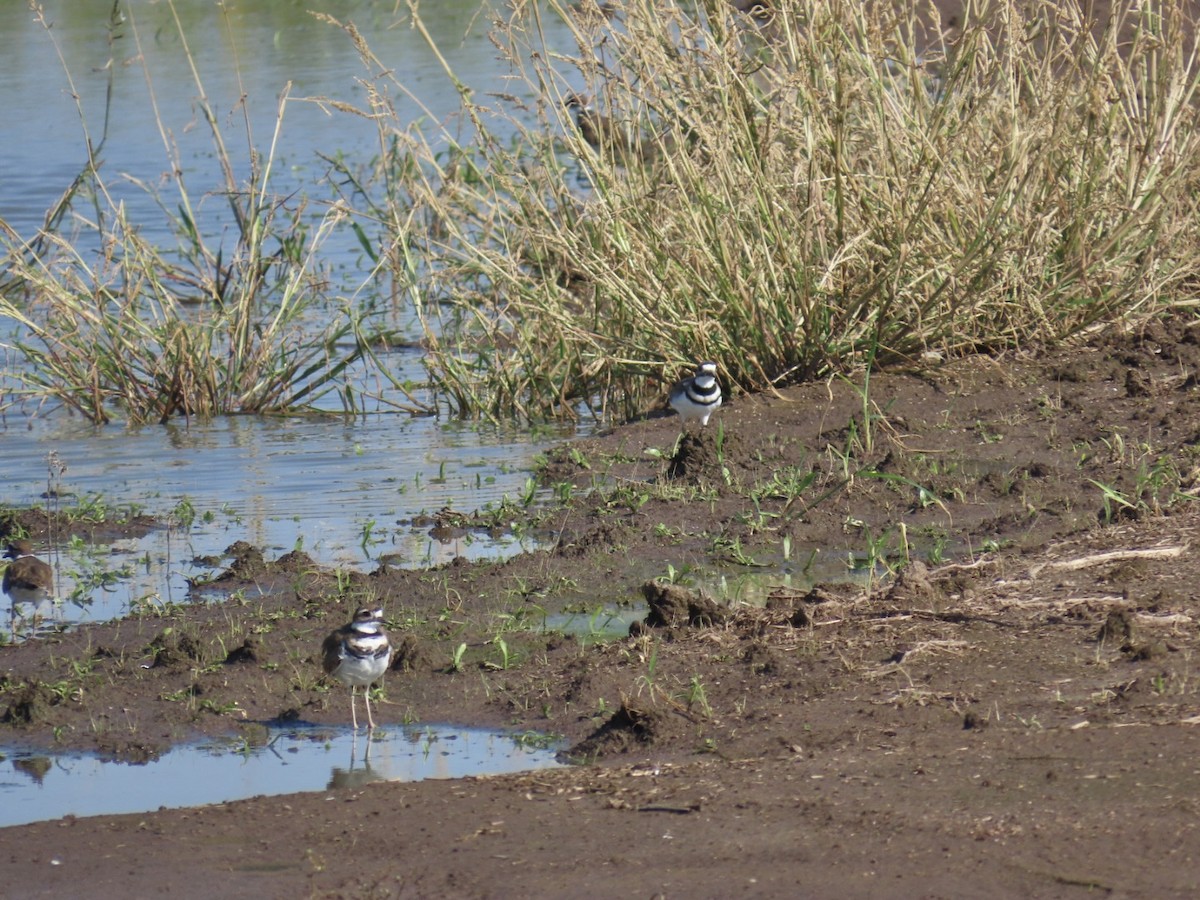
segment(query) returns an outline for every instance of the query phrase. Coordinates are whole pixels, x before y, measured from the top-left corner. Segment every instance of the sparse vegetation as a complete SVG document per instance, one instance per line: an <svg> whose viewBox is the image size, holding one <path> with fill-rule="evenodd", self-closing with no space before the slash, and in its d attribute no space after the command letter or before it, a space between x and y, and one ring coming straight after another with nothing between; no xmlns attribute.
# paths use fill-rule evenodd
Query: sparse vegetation
<svg viewBox="0 0 1200 900"><path fill-rule="evenodd" d="M88 134L89 163L44 232L31 241L1 227L7 278L0 305L28 331L18 343L25 387L105 422L118 410L132 421L304 408L332 395L349 411L364 407L345 379L351 367L372 364L375 341L364 307L327 298L320 249L334 228L351 228L387 290L414 304L423 321L431 386L458 414L531 418L638 412L695 357L720 359L726 387L753 390L897 360L940 360L956 354L1068 339L1099 323L1148 318L1183 300L1196 273L1200 129L1195 126L1197 77L1179 0L1117 4L1111 21L1095 29L1072 2L985 0L945 34L910 6L895 16L890 4L781 4L766 23L718 2L693 5L621 0L607 4L613 17L577 15L561 0L546 6L519 4L492 35L531 100L460 90L468 136L399 122L390 98L407 90L352 23L317 16L355 43L373 85L363 112L377 122L384 151L371 168L328 157L340 194L320 215L271 191L286 93L267 149L247 141L243 166L206 102L201 68L176 22L221 173L233 246L218 246L197 224L195 193L177 159L159 206L172 218L178 251L149 246L109 192L97 164L104 133ZM602 114L639 137L637 154L587 144L563 102L581 90ZM55 223L90 196L95 239L109 248L100 265ZM573 30L575 55L546 46L542 16L560 17ZM111 39L142 40L137 20L113 4ZM876 438L865 378L859 440L869 453ZM427 38L448 79L460 84L413 10L409 23ZM404 384L390 384L409 409L427 409ZM314 330L305 318L318 305L328 325Z"/></svg>
<svg viewBox="0 0 1200 900"><path fill-rule="evenodd" d="M521 5L497 31L497 42L537 99L531 111L500 101L487 108L463 94L472 143L405 130L378 177L404 188L378 203L404 248L392 261L412 289L429 324L431 376L461 413L574 415L582 405L624 415L641 409L684 364L697 357L723 359L723 378L747 390L889 360L919 359L1072 337L1095 323L1153 315L1184 296L1179 290L1195 275L1197 130L1192 127L1197 79L1177 3L1120 4L1108 30L1093 33L1075 4L990 2L975 5L964 27L943 36L912 10L895 17L889 4L782 4L765 27L719 3L685 7L626 0L609 5L614 17L575 17L557 2L549 10L573 23L579 55L565 60L543 45L537 9ZM578 79L603 114L644 136L636 161L603 143L593 149L574 127L562 103ZM487 124L498 117L517 139L501 142ZM364 59L384 84L389 75L363 44ZM381 92L369 112L389 123L387 99ZM863 442L872 447L871 407L864 403ZM585 173L590 190L576 188L575 169Z"/></svg>
<svg viewBox="0 0 1200 900"><path fill-rule="evenodd" d="M264 153L246 131L246 167L235 157L206 98L199 65L176 18L183 59L190 68L223 178L219 189L229 202L232 249L197 225L195 194L179 158L170 159L169 197L149 187L178 241L174 251L151 245L112 194L99 166L107 125L93 133L79 108L89 161L34 239L22 237L0 220L0 256L6 270L0 313L17 321L27 334L13 344L25 363L13 373L31 395L49 397L101 424L118 414L135 423L228 413L290 410L309 407L335 391L345 409L357 412L360 401L344 377L354 364L373 361L375 339L356 306L326 301L320 253L323 242L349 212L334 204L311 229L308 204L272 194L270 180L289 96L281 96L272 144ZM134 12L115 0L109 23L110 42L142 39ZM73 205L92 204L87 234L68 233L59 228ZM325 327L312 329L310 312L316 305L331 306ZM154 109L165 146L174 146ZM92 246L105 247L102 258L93 259ZM234 173L243 167L247 173L242 181ZM110 81L117 66L106 67Z"/></svg>

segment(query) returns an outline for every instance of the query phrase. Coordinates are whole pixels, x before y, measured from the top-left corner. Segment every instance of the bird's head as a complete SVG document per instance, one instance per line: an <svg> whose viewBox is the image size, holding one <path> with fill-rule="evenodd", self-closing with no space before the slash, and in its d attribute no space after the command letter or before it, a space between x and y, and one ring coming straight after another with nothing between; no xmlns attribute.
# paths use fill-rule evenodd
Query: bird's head
<svg viewBox="0 0 1200 900"><path fill-rule="evenodd" d="M563 100L563 107L577 114L591 112L592 108L590 99L587 95L573 92L567 95Z"/></svg>

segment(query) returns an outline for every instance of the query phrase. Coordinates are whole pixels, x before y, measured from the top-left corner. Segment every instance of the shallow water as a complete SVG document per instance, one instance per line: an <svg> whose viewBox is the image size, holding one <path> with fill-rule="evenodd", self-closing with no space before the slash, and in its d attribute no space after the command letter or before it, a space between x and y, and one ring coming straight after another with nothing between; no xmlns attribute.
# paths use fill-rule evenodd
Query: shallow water
<svg viewBox="0 0 1200 900"><path fill-rule="evenodd" d="M305 726L270 730L265 745L249 747L226 742L177 747L145 765L108 762L90 754L51 754L0 749L0 828L70 815L83 816L140 812L205 805L263 795L356 788L375 781L414 781L517 772L557 766L554 746L502 732L445 725L385 726L374 731L370 740L342 729Z"/></svg>
<svg viewBox="0 0 1200 900"><path fill-rule="evenodd" d="M426 566L461 556L470 559L506 557L538 546L532 536L469 534L444 542L431 538L428 527L407 524L414 516L448 507L464 513L545 497L545 491L527 494L535 455L575 432L571 429L531 433L401 416L370 416L357 419L228 417L204 423L128 428L33 420L30 428L10 429L2 435L6 474L3 502L21 506L44 504L48 475L45 455L52 449L67 468L55 484L67 509L79 498L97 495L116 512L132 506L167 520L186 502L195 513L190 525L179 524L112 545L36 548L56 569L59 596L68 600L42 612L44 626L100 621L126 614L133 605L186 601L187 580L213 571L192 561L198 556L216 556L240 539L261 547L269 559L298 548L323 564L369 570L385 553L392 566ZM110 584L88 589L87 578L104 571L121 575Z"/></svg>
<svg viewBox="0 0 1200 900"><path fill-rule="evenodd" d="M503 557L533 547L529 539L472 534L444 544L396 522L448 506L465 514L511 498L531 499L526 486L534 454L574 431L531 433L398 415L270 419L241 417L139 428L93 427L54 410L17 404L0 419L1 503L20 507L47 502L47 454L53 450L68 468L54 488L67 494L61 505L95 495L111 508L137 508L161 518L189 505L196 517L186 526L99 548L47 546L64 603L40 611L24 609L20 633L122 615L135 604L186 600L186 578L208 574L192 558L217 555L237 539L263 547L269 557L299 548L324 564L369 567L385 552L393 565L434 565L459 555L470 559ZM241 181L250 173L250 143L268 153L281 95L288 94L271 188L276 192L327 202L333 195L322 153L364 166L380 149L376 124L318 101L321 96L364 108L372 79L348 34L298 5L261 0L122 2L117 22L109 22L112 6L45 0L46 22L38 22L25 0L0 0L6 28L0 30L0 96L6 112L0 123L0 218L28 238L86 162L86 139L103 146L101 174L144 237L170 248L177 240L146 186L160 186L169 211L179 196L163 174L179 166L193 196L200 226L217 245L231 228L228 204L210 191L221 183L211 135L198 106L201 89L186 62L185 41ZM459 91L400 3L355 8L352 20L370 47L411 95L391 85L399 129L421 118L454 131ZM458 79L481 90L523 91L486 37L492 16L477 0L450 0L420 7L423 22ZM349 286L366 279L371 266L347 228L322 248L322 261ZM0 319L0 411L14 401L12 372L20 356L8 345L23 336L14 320ZM385 353L383 361L395 379L419 386L425 379L419 352ZM421 335L412 310L401 303L388 313L388 325L411 339ZM572 47L568 27L552 18L545 22L547 41ZM93 590L88 583L107 574L120 576ZM19 625L0 615L0 633Z"/></svg>
<svg viewBox="0 0 1200 900"><path fill-rule="evenodd" d="M190 50L198 77L242 180L248 173L247 131L264 156L270 149L281 97L287 95L273 174L280 195L297 188L309 196L329 199L332 193L319 185L329 166L316 156L317 151L365 164L380 148L378 133L370 119L333 109L323 98L366 109L371 73L343 29L314 17L311 5L262 0L226 0L222 3L174 0L182 29L176 25L170 4L148 0L122 1L120 20L110 26L111 3L80 4L71 0L42 0L49 28L36 20L26 0L0 0L4 26L0 31L0 94L6 113L0 121L0 216L24 235L42 224L44 214L86 163L85 134L102 147L102 173L139 223L152 228L154 206L146 192L123 174L153 186L171 166L154 108L197 199L202 222L218 222L229 206L203 194L221 182L211 135L198 106L200 91L186 57ZM392 89L399 128L423 116L442 123L459 109L458 92L420 32L410 26L407 4L314 5L356 26L374 54L413 96ZM459 80L482 91L503 88L520 93L487 37L492 17L477 0L444 0L420 6L421 19ZM549 18L548 38L566 42L567 28ZM104 134L110 74L113 90Z"/></svg>

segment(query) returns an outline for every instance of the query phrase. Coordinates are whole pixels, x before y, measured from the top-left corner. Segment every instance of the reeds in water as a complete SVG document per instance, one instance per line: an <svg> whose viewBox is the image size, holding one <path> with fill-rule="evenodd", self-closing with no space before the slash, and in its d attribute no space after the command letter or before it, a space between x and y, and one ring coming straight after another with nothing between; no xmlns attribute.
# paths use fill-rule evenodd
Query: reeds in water
<svg viewBox="0 0 1200 900"><path fill-rule="evenodd" d="M1180 1L1117 2L1110 22L1091 21L1080 2L989 0L968 4L962 21L941 22L931 4L772 2L748 15L719 0L697 4L644 0L609 0L603 13L552 3L517 4L492 34L517 87L480 96L461 89L470 140L391 126L391 212L420 266L401 271L428 322L431 379L463 414L571 416L589 408L621 416L637 414L662 395L663 385L697 359L717 359L727 384L753 391L852 368L1068 340L1100 324L1128 322L1186 303L1196 275L1198 147L1195 42ZM569 22L575 48L551 47L543 15Z"/></svg>
<svg viewBox="0 0 1200 900"><path fill-rule="evenodd" d="M369 166L328 158L342 193L313 232L267 188L273 150L239 183L226 163L224 188L238 229L238 246L225 257L201 238L180 178L178 259L145 245L115 205L105 207L104 256L95 264L52 228L29 246L8 238L9 292L24 290L29 306L0 301L28 327L29 383L101 420L115 404L135 418L292 408L336 387L346 367L370 353L357 312L348 305L318 337L297 327L322 286L317 252L326 231L347 217L374 267L378 293L413 304L425 325L426 364L433 393L460 415L531 418L638 414L662 397L665 385L697 359L717 360L726 389L759 390L859 367L1066 341L1103 325L1129 323L1195 302L1200 161L1194 32L1183 0L1117 0L1111 19L1096 22L1080 0L977 0L954 22L941 21L931 3L768 0L747 12L724 0L610 0L573 7L553 1L515 4L493 25L492 40L512 72L503 90L474 92L438 57L463 102L456 122L400 122L392 98L409 92L353 25L318 16L353 40L367 67L365 109L329 103L378 123L380 152ZM207 115L220 160L230 159L212 114ZM101 200L104 186L91 168L82 178ZM415 3L405 24L425 32Z"/></svg>
<svg viewBox="0 0 1200 900"><path fill-rule="evenodd" d="M99 161L104 139L94 140L81 109L88 163L34 238L24 238L0 221L0 244L5 272L0 299L0 313L15 320L23 333L13 344L23 362L10 373L26 393L58 401L99 423L118 415L133 423L229 413L287 412L311 407L322 397L335 391L345 409L356 412L357 399L346 375L353 366L374 359L362 312L348 302L330 303L320 251L327 237L350 213L334 203L314 223L304 200L274 196L269 187L289 95L280 98L272 142L264 154L253 144L247 124L245 161L230 150L207 98L201 76L182 26L175 18L184 61L190 68L223 182L212 192L228 201L231 248L225 236L215 240L202 228L179 154L156 108L154 112L173 174L165 191L149 188L178 244L168 249L148 242L121 202L113 198ZM115 2L109 24L111 38L130 37L141 48L134 10Z"/></svg>

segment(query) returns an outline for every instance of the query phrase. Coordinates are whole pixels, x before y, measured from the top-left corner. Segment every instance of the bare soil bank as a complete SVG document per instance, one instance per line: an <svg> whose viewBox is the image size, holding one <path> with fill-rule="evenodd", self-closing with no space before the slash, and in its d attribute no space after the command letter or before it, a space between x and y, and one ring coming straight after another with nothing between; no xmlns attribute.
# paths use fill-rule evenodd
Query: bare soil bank
<svg viewBox="0 0 1200 900"><path fill-rule="evenodd" d="M655 416L553 454L545 477L576 486L566 503L525 523L552 536L548 549L496 565L455 564L433 571L327 572L298 554L271 561L242 545L217 589L245 595L0 649L0 742L89 748L135 761L199 734L239 731L253 740L272 719L348 722L345 692L320 678L320 639L365 598L381 601L401 650L376 717L502 726L562 734L581 766L520 776L364 787L137 815L53 821L4 830L0 866L5 896L234 896L525 897L529 896L1180 897L1200 893L1200 737L1196 671L1200 517L1194 509L1200 436L1200 328L1170 323L1072 350L966 360L935 369L797 387L775 397L733 397L706 431L685 439L669 461L679 423ZM688 587L705 572L751 573L753 560L802 569L812 552L908 567L867 587L775 585L764 608L714 609ZM538 631L544 616L636 601L652 598L652 622L607 643ZM444 535L474 527L470 516L436 523ZM674 571L680 588L645 585Z"/></svg>

